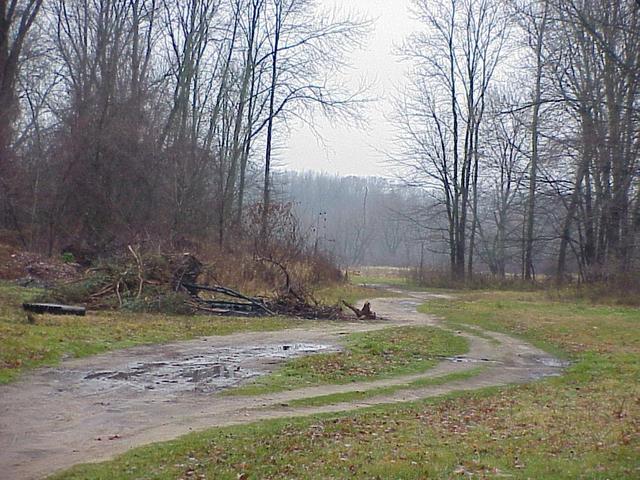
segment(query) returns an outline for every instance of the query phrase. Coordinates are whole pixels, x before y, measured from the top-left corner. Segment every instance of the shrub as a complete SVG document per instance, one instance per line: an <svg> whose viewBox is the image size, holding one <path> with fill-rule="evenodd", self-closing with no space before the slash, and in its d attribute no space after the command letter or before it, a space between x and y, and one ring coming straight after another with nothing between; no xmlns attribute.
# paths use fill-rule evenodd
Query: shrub
<svg viewBox="0 0 640 480"><path fill-rule="evenodd" d="M76 263L75 257L73 253L69 252L63 252L61 256L61 260L65 263Z"/></svg>

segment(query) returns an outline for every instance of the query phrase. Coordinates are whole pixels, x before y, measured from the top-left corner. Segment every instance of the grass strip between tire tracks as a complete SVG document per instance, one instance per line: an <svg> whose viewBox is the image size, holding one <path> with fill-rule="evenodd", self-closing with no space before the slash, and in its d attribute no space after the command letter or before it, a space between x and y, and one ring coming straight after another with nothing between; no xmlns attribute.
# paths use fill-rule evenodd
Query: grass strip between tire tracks
<svg viewBox="0 0 640 480"><path fill-rule="evenodd" d="M458 355L468 352L468 342L462 337L436 327L402 327L400 328L389 328L377 331L351 334L347 339L345 351L334 353L311 355L290 360L271 374L263 377L258 377L248 385L226 391L225 395L256 395L326 384L345 384L353 382L381 379L403 375L424 372L438 363L437 357Z"/></svg>

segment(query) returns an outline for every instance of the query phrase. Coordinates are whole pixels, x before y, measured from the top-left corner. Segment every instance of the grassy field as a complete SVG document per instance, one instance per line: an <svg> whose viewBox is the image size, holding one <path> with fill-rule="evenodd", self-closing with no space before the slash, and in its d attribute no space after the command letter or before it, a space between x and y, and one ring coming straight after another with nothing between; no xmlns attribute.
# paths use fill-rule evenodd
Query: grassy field
<svg viewBox="0 0 640 480"><path fill-rule="evenodd" d="M380 285L395 287L402 290L419 291L428 291L432 293L451 293L455 291L450 286L440 285L442 286L422 285L413 279L410 270L401 268L383 267L364 267L353 271L349 275L349 282L353 285L359 286Z"/></svg>
<svg viewBox="0 0 640 480"><path fill-rule="evenodd" d="M479 326L489 330L498 331L520 335L548 350L556 352L560 355L577 355L584 352L607 354L638 354L640 350L640 310L631 307L602 305L594 305L585 301L550 301L544 292L466 292L457 301L443 300L434 300L420 307L421 311L441 316L454 326L465 325Z"/></svg>
<svg viewBox="0 0 640 480"><path fill-rule="evenodd" d="M344 352L307 356L291 360L272 374L264 377L259 377L253 382L243 387L226 391L230 395L254 395L324 384L342 384L366 380L372 380L413 373L423 372L437 364L436 356L451 356L465 353L468 347L465 339L438 328L430 327L406 327L349 335Z"/></svg>
<svg viewBox="0 0 640 480"><path fill-rule="evenodd" d="M431 303L423 309L442 316L452 323L476 325L520 335L554 351L561 351L573 362L565 376L525 385L486 389L409 404L377 407L356 413L264 422L189 435L174 441L134 450L111 462L78 467L55 478L60 479L162 479L195 478L219 479L342 478L418 479L431 478L606 479L640 479L640 311L631 308L591 306L586 304L549 302L542 294L502 293L461 294L457 301Z"/></svg>

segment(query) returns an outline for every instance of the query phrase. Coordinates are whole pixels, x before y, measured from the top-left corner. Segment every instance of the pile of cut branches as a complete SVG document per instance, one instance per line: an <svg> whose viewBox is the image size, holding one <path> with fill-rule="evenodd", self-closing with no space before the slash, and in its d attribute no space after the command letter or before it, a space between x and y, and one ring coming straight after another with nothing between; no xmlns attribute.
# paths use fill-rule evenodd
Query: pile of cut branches
<svg viewBox="0 0 640 480"><path fill-rule="evenodd" d="M347 318L340 305L328 306L321 304L300 286L294 287L289 273L283 264L262 258L256 258L256 262L273 264L282 271L284 284L276 294L267 298L254 297L225 286L207 283L205 279L213 277L212 269L207 267L192 254L144 254L130 245L125 254L102 262L85 272L83 277L57 285L43 300L72 304L83 304L95 309L118 308L141 312L156 312L181 314L196 313L223 316L291 316L300 318L333 320ZM365 305L363 314L356 308L346 304L360 318L376 318L374 313L372 317L369 307Z"/></svg>
<svg viewBox="0 0 640 480"><path fill-rule="evenodd" d="M276 315L273 311L269 309L265 301L262 299L250 297L227 287L220 286L202 285L188 283L184 283L180 286L189 293L190 297L188 304L198 311L216 315L245 315L249 316ZM211 298L203 298L200 293L212 293L218 295ZM224 296L221 300L220 295Z"/></svg>
<svg viewBox="0 0 640 480"><path fill-rule="evenodd" d="M251 297L226 287L205 285L183 284L184 288L189 292L191 298L189 303L198 311L216 315L243 315L252 316L277 315L311 319L335 320L346 318L340 306L330 306L322 305L310 295L302 295L291 290L283 294L279 294L273 299L267 299ZM202 297L201 293L213 293L218 295L212 299Z"/></svg>
<svg viewBox="0 0 640 480"><path fill-rule="evenodd" d="M187 304L188 296L181 287L182 281L193 281L201 274L203 265L191 254L157 254L143 255L137 250L130 246L125 254L98 262L95 267L86 270L81 277L65 282L59 283L46 294L44 300L68 303L80 303L95 309L120 308L136 311L175 313L189 313L193 311Z"/></svg>

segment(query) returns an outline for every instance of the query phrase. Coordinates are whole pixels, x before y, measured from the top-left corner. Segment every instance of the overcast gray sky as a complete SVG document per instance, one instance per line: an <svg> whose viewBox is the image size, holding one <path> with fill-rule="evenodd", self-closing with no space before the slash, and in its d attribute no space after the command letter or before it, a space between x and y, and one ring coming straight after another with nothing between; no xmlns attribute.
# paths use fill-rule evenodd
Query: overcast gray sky
<svg viewBox="0 0 640 480"><path fill-rule="evenodd" d="M281 167L294 170L313 170L346 175L385 175L385 167L382 163L384 156L378 151L387 151L392 141L392 130L385 118L391 110L390 101L398 85L403 84L405 67L393 53L394 45L399 45L412 30L413 23L409 11L410 0L319 0L328 10L335 7L360 13L376 21L363 49L354 52L350 59L353 66L344 80L357 88L362 79L375 85L369 94L380 99L367 106L368 125L362 129L342 124L334 125L321 118L316 118L316 127L325 141L321 143L317 139L309 127L298 125L293 127L289 138L279 156Z"/></svg>

